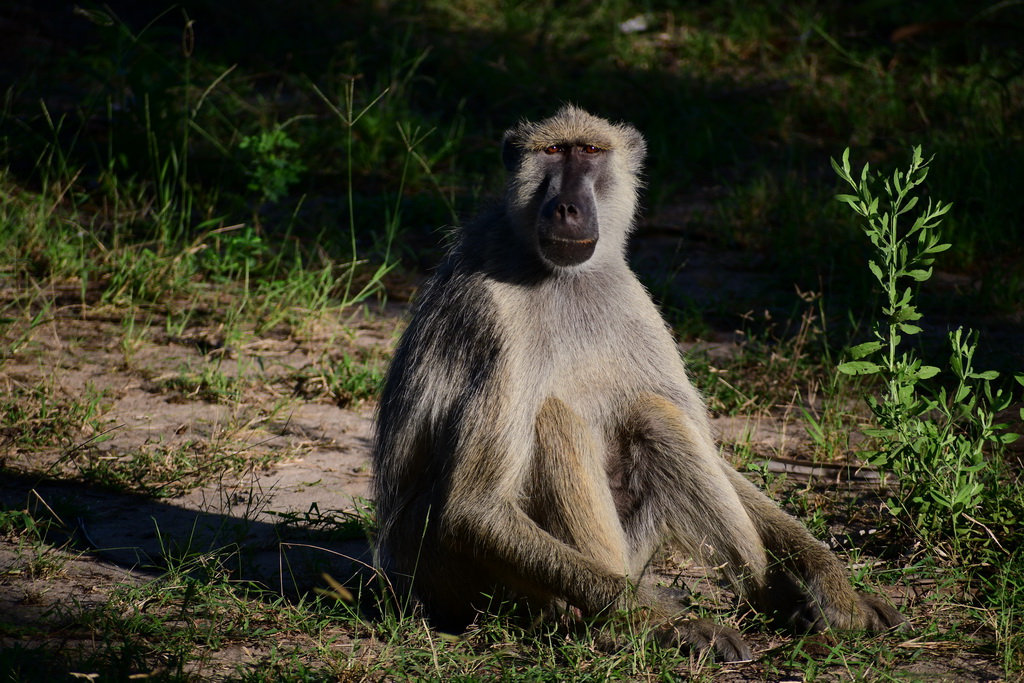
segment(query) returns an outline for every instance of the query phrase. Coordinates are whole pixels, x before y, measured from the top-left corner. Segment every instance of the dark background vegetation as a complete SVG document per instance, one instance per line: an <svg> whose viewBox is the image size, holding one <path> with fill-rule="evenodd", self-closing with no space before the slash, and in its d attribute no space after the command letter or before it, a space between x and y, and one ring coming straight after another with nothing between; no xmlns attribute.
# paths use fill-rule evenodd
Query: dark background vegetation
<svg viewBox="0 0 1024 683"><path fill-rule="evenodd" d="M1002 315L1018 312L1024 285L1024 198L1022 89L1024 8L1014 3L912 2L641 2L461 2L183 2L178 4L13 2L0 11L0 73L7 84L0 128L11 183L37 189L59 171L75 178L68 198L82 206L110 204L112 177L160 187L168 158L193 192L191 227L208 219L255 224L261 238L281 240L286 231L340 256L348 249L347 178L351 170L355 220L362 255L380 260L385 211L402 191L396 247L405 267L425 268L437 259L438 227L454 224L501 184L496 145L502 131L521 117L544 117L563 102L575 102L610 118L632 121L650 140L645 217L655 226L676 209L689 208L681 236L762 255L765 265L806 287L864 295L865 239L831 196L839 188L827 161L851 146L851 159L889 167L905 160L912 144L936 155L927 187L934 196L956 204L943 229L955 248L941 260L940 268L964 275L955 304ZM254 151L240 142L279 126L296 148L274 148L283 160L277 179L254 178ZM354 128L351 156L346 155L345 129L313 87L338 103L351 82L356 112L384 93ZM425 164L411 163L403 187L398 180L408 159L400 127L413 136L429 133L417 148ZM647 29L628 34L620 25L638 16ZM136 230L147 230L143 211Z"/></svg>

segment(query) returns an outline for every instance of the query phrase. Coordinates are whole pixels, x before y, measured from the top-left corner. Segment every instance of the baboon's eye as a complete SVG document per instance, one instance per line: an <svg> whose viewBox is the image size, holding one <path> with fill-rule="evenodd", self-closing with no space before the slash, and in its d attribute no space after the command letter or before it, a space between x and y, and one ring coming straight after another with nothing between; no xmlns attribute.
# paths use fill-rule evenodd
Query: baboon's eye
<svg viewBox="0 0 1024 683"><path fill-rule="evenodd" d="M565 151L565 147L562 145L551 145L546 147L544 151L549 155L553 154L562 153Z"/></svg>
<svg viewBox="0 0 1024 683"><path fill-rule="evenodd" d="M598 147L594 145L585 145L582 147L582 151L587 154L593 154L598 153L603 150Z"/></svg>

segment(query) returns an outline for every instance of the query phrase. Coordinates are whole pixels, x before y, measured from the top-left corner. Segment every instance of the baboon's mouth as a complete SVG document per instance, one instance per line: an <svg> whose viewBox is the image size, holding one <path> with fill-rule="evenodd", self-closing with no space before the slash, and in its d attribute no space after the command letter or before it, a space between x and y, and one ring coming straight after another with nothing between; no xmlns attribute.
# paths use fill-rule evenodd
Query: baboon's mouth
<svg viewBox="0 0 1024 683"><path fill-rule="evenodd" d="M573 239L548 235L542 238L539 245L542 256L553 264L562 267L578 265L590 259L596 248L597 238Z"/></svg>
<svg viewBox="0 0 1024 683"><path fill-rule="evenodd" d="M566 245L572 245L583 246L597 243L595 239L571 239L556 237L550 237L545 240L546 243L558 243Z"/></svg>

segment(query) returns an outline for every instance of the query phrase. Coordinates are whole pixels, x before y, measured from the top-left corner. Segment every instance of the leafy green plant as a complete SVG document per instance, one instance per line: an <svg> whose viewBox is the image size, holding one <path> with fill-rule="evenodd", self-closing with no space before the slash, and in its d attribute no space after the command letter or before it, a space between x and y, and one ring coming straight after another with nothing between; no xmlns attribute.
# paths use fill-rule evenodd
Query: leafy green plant
<svg viewBox="0 0 1024 683"><path fill-rule="evenodd" d="M847 148L840 163L831 161L836 172L856 193L836 196L865 220L863 228L875 251L868 265L883 292L882 320L873 324L872 339L850 349L851 360L838 365L839 372L850 375L877 375L884 384L882 397L867 396L867 402L878 426L863 430L878 441L878 448L863 453L870 463L890 468L899 480L900 500L889 499L888 506L893 515L911 514L916 529L926 537L946 538L956 544L972 539L999 543L987 525L1013 525L1016 516L999 503L998 467L990 467L990 456L1020 436L995 423L995 415L1012 404L1012 394L994 384L999 372L975 370L973 360L977 345L977 333L959 329L950 333L952 384L925 383L940 374L940 368L925 363L902 345L904 338L923 331L916 323L922 317L916 306L913 285L930 279L934 257L951 246L942 242L937 227L952 205L929 199L926 207L906 226L920 197L914 192L926 181L929 161L923 158L920 147L913 147L910 167L887 178L864 165L858 180L852 176Z"/></svg>
<svg viewBox="0 0 1024 683"><path fill-rule="evenodd" d="M8 309L0 309L0 368L2 368L5 362L16 354L31 341L37 328L52 320L52 302L44 300L34 314L28 309L23 315L24 325L15 325L20 319L8 316Z"/></svg>
<svg viewBox="0 0 1024 683"><path fill-rule="evenodd" d="M272 129L262 131L257 134L243 137L239 144L239 149L246 151L250 159L246 172L250 179L248 189L259 192L264 202L274 203L287 193L290 186L296 183L306 168L305 164L295 156L299 147L298 143L290 138L281 124Z"/></svg>
<svg viewBox="0 0 1024 683"><path fill-rule="evenodd" d="M233 279L241 279L257 271L264 262L268 253L272 251L268 246L266 239L251 226L240 224L216 231L212 231L204 242L205 248L198 253L198 263L216 281L227 282Z"/></svg>

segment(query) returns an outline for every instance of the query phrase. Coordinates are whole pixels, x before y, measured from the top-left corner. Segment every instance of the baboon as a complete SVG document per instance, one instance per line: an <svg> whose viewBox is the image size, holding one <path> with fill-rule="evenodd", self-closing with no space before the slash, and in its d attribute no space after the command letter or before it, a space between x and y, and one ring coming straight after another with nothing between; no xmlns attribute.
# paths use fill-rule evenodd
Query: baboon
<svg viewBox="0 0 1024 683"><path fill-rule="evenodd" d="M631 125L612 123L569 105L547 120L517 124L504 135L502 158L509 175L504 199L462 228L441 265L423 287L389 369L379 405L374 453L378 562L390 578L413 593L438 629L462 630L499 595L534 605L571 607L586 615L641 614L656 639L707 650L726 660L750 659L750 650L737 631L706 621L673 617L639 578L661 543L671 541L698 558L723 569L745 602L798 630L843 629L885 630L905 622L899 612L877 597L854 592L842 563L821 543L721 458L712 436L706 408L689 380L677 346L655 305L626 262L625 244L634 222L646 142Z"/></svg>

